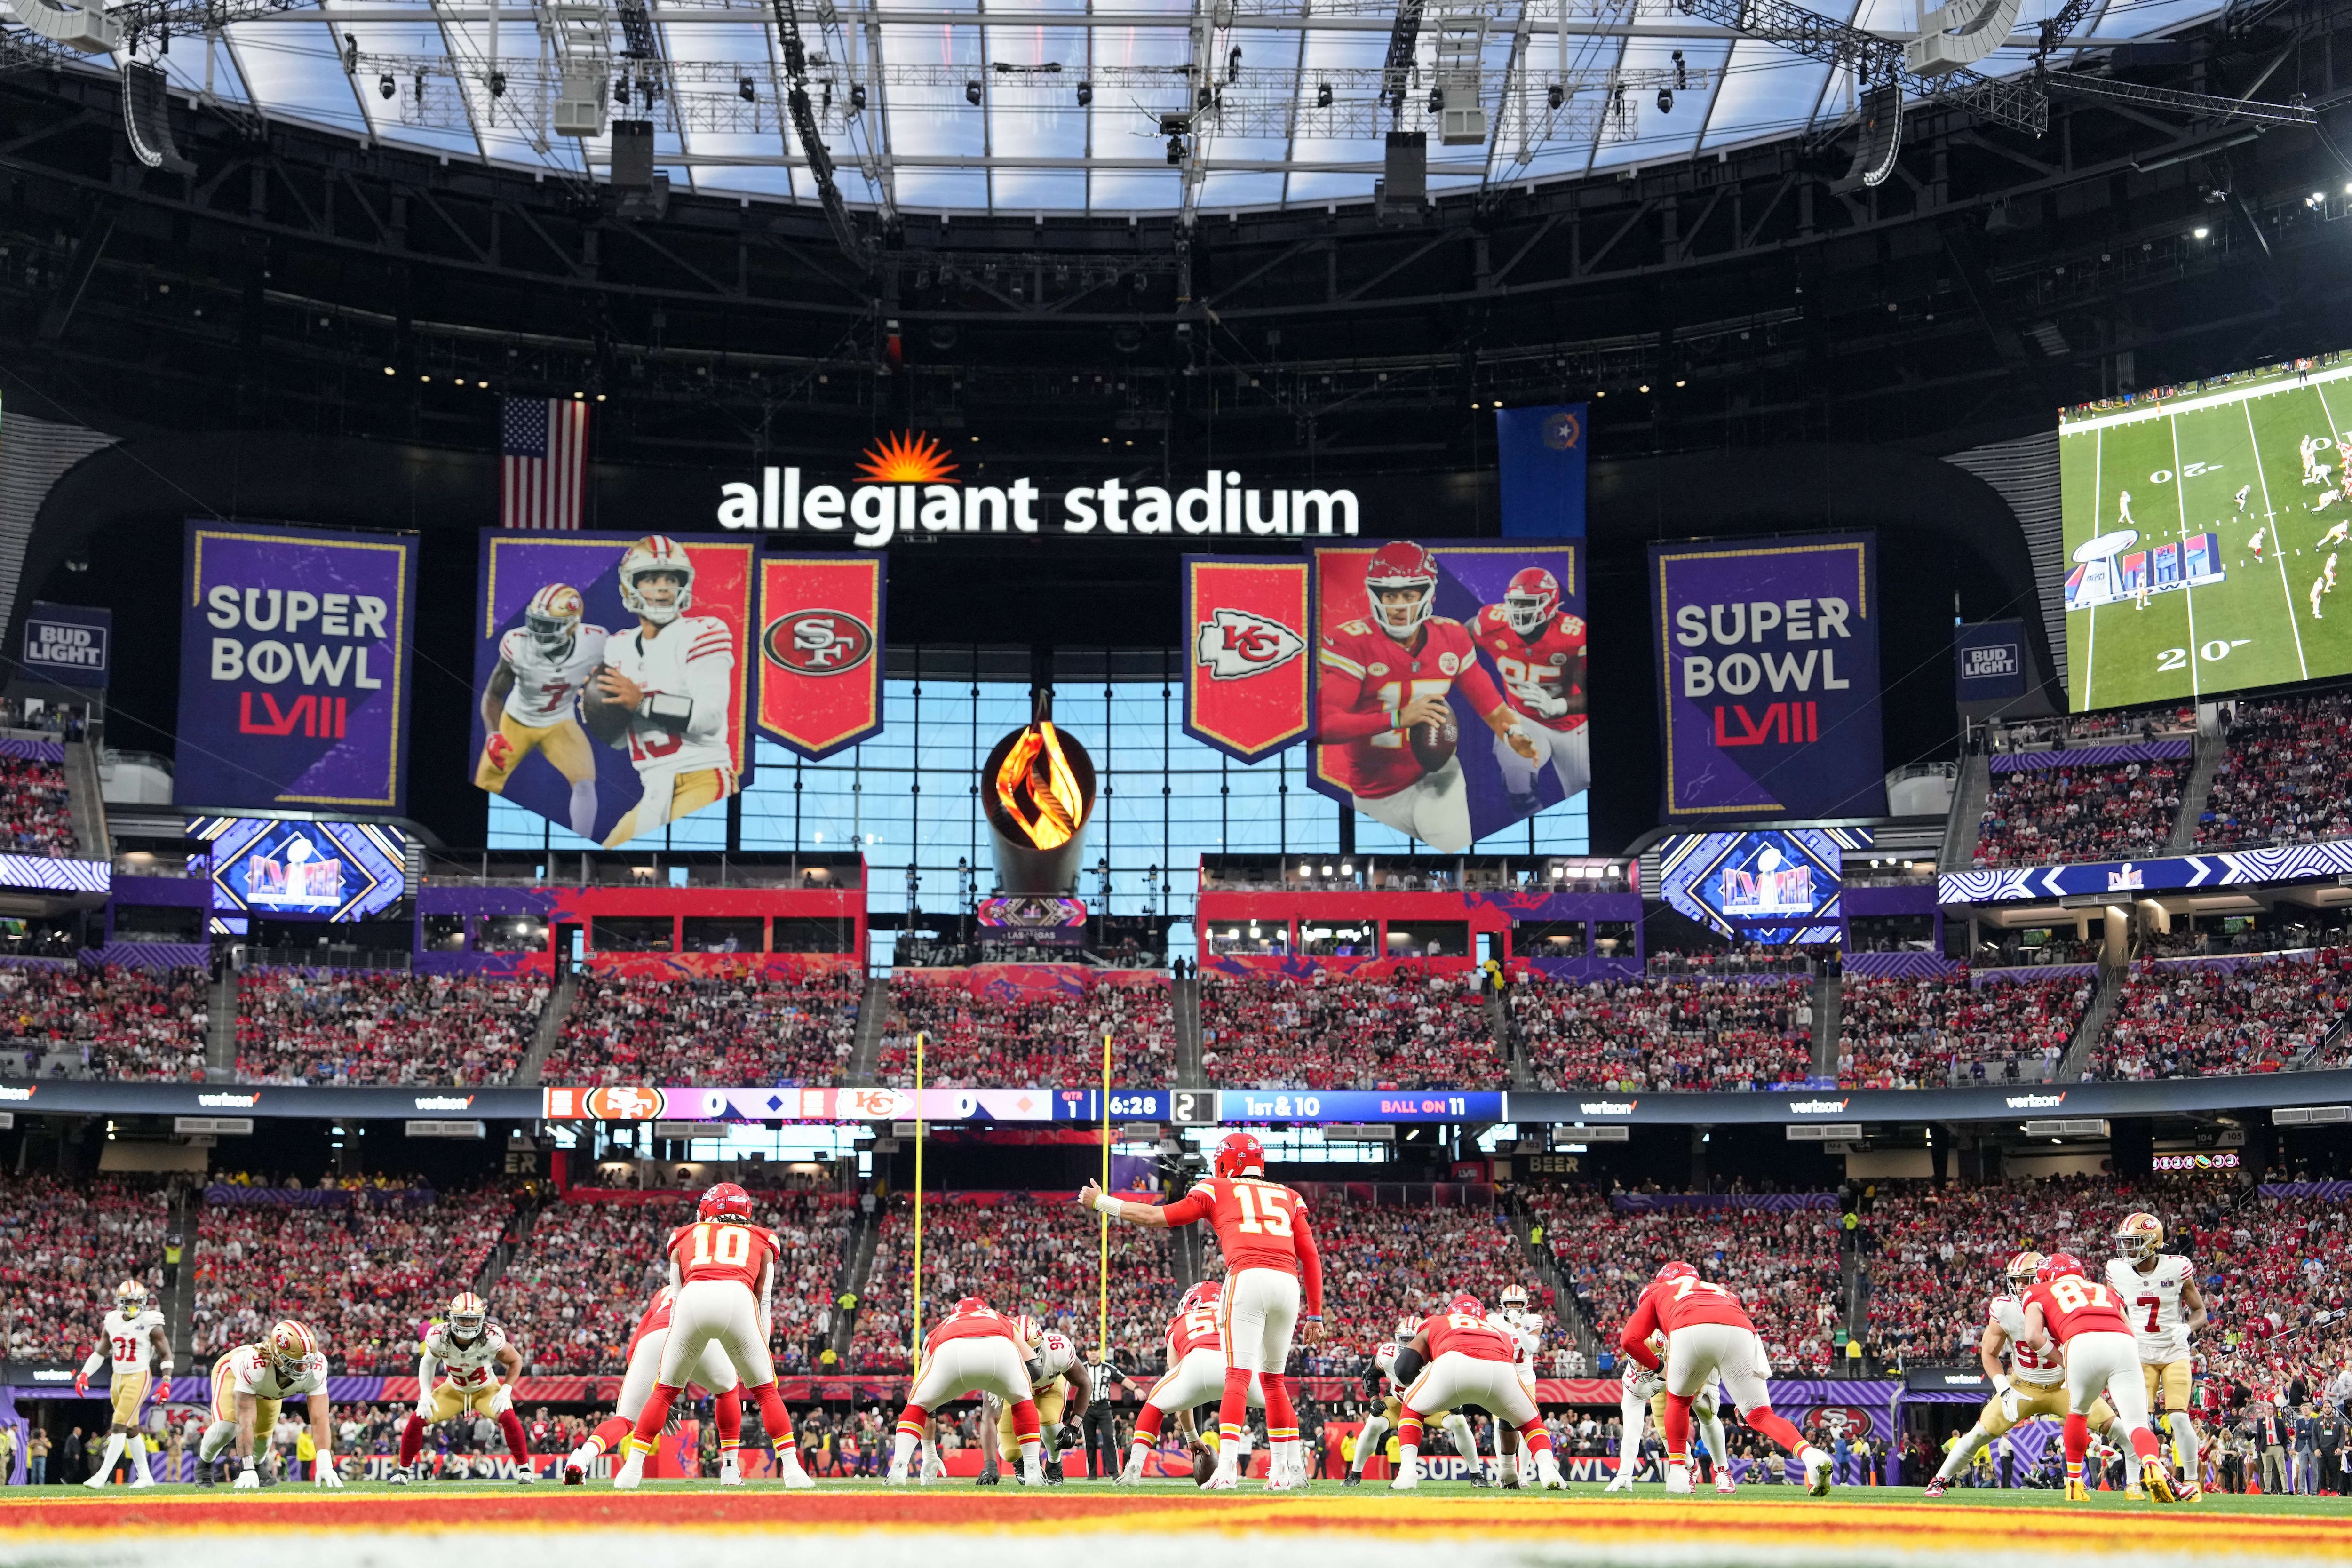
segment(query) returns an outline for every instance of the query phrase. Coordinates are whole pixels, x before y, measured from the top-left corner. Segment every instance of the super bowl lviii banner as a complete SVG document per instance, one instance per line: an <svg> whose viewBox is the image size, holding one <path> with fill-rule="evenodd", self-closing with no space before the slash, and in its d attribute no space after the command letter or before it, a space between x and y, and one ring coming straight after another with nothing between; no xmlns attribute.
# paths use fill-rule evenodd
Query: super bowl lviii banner
<svg viewBox="0 0 2352 1568"><path fill-rule="evenodd" d="M829 554L771 555L760 559L760 624L757 711L759 729L803 758L816 761L877 735L883 730L883 647L887 560Z"/></svg>
<svg viewBox="0 0 2352 1568"><path fill-rule="evenodd" d="M752 545L609 532L520 533L494 530L482 534L475 658L473 782L610 848L663 834L670 823L725 801L739 788L747 765Z"/></svg>
<svg viewBox="0 0 2352 1568"><path fill-rule="evenodd" d="M1183 635L1188 651L1183 729L1187 734L1244 763L1254 763L1303 739L1309 729L1309 564L1306 560L1236 558L1189 554L1183 558Z"/></svg>
<svg viewBox="0 0 2352 1568"><path fill-rule="evenodd" d="M323 806L394 813L404 809L410 701L409 658L415 623L415 536L190 521L184 536L182 665L173 795L180 805L258 808Z"/></svg>
<svg viewBox="0 0 2352 1568"><path fill-rule="evenodd" d="M1853 534L1653 545L1650 557L1650 589L1660 685L1663 810L1669 820L1730 820L1742 816L1878 816L1885 812L1874 535Z"/></svg>
<svg viewBox="0 0 2352 1568"><path fill-rule="evenodd" d="M1574 541L1426 547L1405 540L1377 546L1316 550L1313 622L1317 643L1314 787L1435 849L1451 853L1587 789L1590 778L1582 546Z"/></svg>

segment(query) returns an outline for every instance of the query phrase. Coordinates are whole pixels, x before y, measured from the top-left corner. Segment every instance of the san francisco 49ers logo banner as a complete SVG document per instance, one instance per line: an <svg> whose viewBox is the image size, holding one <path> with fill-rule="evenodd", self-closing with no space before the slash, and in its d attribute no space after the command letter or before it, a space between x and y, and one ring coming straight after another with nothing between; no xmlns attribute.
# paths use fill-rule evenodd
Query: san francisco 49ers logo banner
<svg viewBox="0 0 2352 1568"><path fill-rule="evenodd" d="M1183 559L1186 673L1184 732L1244 763L1252 763L1302 740L1308 729L1308 565L1305 561L1186 555Z"/></svg>
<svg viewBox="0 0 2352 1568"><path fill-rule="evenodd" d="M758 729L803 758L816 761L878 734L883 730L883 620L887 560L881 557L851 558L831 553L761 557Z"/></svg>

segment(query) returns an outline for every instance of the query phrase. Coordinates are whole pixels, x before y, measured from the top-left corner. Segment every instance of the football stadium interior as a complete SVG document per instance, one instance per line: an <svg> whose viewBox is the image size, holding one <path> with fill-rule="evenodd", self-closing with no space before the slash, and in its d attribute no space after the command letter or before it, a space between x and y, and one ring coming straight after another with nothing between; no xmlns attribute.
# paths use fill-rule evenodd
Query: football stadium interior
<svg viewBox="0 0 2352 1568"><path fill-rule="evenodd" d="M2352 1537L2352 10L2336 0L0 0L0 1563L415 1561L528 1531L562 1551L767 1562L796 1542L876 1565L1058 1539L1164 1563L1270 1548L1373 1564L1448 1550L1465 1563L2341 1559Z"/></svg>

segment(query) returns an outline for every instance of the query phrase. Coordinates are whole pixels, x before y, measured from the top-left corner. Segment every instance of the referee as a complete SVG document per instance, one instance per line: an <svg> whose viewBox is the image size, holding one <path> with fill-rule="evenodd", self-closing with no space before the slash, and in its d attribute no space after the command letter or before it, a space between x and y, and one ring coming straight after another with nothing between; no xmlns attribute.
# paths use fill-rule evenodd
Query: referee
<svg viewBox="0 0 2352 1568"><path fill-rule="evenodd" d="M1110 1403L1108 1390L1114 1381L1132 1386L1131 1380L1107 1352L1086 1368L1093 1395L1080 1418L1083 1447L1091 1473L1097 1479L1116 1479L1123 1466L1124 1457L1119 1451L1116 1412Z"/></svg>

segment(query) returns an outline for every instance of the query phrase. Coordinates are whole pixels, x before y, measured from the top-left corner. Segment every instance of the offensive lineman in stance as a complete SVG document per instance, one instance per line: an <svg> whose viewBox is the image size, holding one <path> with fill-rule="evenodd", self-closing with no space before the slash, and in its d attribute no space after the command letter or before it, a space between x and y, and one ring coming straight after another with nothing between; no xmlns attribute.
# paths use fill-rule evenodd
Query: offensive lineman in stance
<svg viewBox="0 0 2352 1568"><path fill-rule="evenodd" d="M1510 1332L1485 1321L1484 1309L1473 1297L1455 1297L1446 1312L1430 1316L1396 1354L1395 1375L1406 1384L1399 1429L1400 1458L1391 1489L1412 1490L1419 1485L1418 1451L1423 1431L1422 1410L1472 1404L1484 1407L1499 1421L1510 1423L1534 1459L1538 1487L1557 1490L1563 1486L1549 1433L1535 1405L1532 1381L1521 1375L1518 1342Z"/></svg>
<svg viewBox="0 0 2352 1568"><path fill-rule="evenodd" d="M1286 1491L1304 1488L1307 1469L1297 1423L1284 1373L1295 1330L1309 1344L1320 1338L1323 1300L1322 1267L1302 1197L1290 1188L1264 1180L1264 1146L1250 1133L1227 1134L1215 1154L1215 1174L1198 1183L1185 1197L1165 1206L1111 1198L1091 1179L1076 1196L1079 1206L1146 1228L1170 1228L1207 1218L1214 1227L1228 1268L1221 1314L1226 1359L1216 1470L1204 1489L1234 1489L1250 1384L1255 1376L1263 1385L1271 1464L1267 1490Z"/></svg>
<svg viewBox="0 0 2352 1568"><path fill-rule="evenodd" d="M905 1485L916 1449L926 1442L925 1428L931 1411L973 1389L994 1396L1005 1404L1013 1417L1024 1486L1045 1486L1040 1423L1029 1371L1030 1351L1011 1320L992 1310L976 1296L958 1300L949 1315L926 1339L921 1361L897 1426L895 1452L887 1479L891 1485Z"/></svg>

